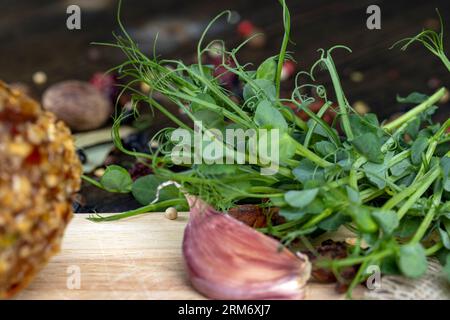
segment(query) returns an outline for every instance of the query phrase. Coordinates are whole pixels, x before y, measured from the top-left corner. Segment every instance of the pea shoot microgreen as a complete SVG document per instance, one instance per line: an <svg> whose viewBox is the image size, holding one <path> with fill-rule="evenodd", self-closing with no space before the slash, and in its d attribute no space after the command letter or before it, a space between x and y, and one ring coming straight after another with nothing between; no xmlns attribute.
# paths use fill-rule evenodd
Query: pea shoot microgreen
<svg viewBox="0 0 450 320"><path fill-rule="evenodd" d="M352 230L359 243L363 240L370 244L368 249L355 248L347 258L336 260L319 259L317 265L337 271L349 266L360 265L359 270L349 288L349 297L353 288L367 277L365 269L372 264L384 266L387 261L395 263L403 275L416 278L426 272L427 256L436 255L444 256L445 269L449 274L450 263L450 140L448 132L450 121L440 124L431 122L431 116L446 89L442 88L431 95L413 93L404 98L398 97L399 103L417 105L390 123L381 123L374 114L359 115L351 107L344 92L332 54L334 50L341 49L351 52L349 48L339 45L319 51L319 58L308 72L299 72L295 78L295 87L291 97L280 97L281 71L284 60L292 58L287 51L290 32L290 15L284 0L280 0L285 31L279 54L266 60L256 68L239 62L238 53L246 42L228 51L223 41L216 40L206 44L207 31L215 21L229 15L229 11L221 13L208 25L197 46L197 63L190 65L178 60L166 60L144 54L126 31L118 15L122 35L115 35L116 44L104 44L119 49L127 56L123 63L112 69L129 81L122 89L133 94L133 103L145 102L154 110L162 113L177 127L193 130L191 124L182 121L155 98L155 93L161 94L182 110L192 122L200 119L219 128L234 126L245 129L267 127L276 128L281 131L280 141L287 150L280 164L279 172L272 176L260 175L260 164L226 165L189 165L181 172L172 170L172 163L169 154L172 146L167 137L173 128L162 130L156 138L162 143L154 154L137 153L124 148L118 133L124 114L117 115L113 128L113 136L116 146L123 152L151 162L153 174L133 181L124 170L116 167L108 167L100 182L85 178L99 187L112 192L130 192L144 207L109 217L90 217L94 221L110 221L172 206L187 207L184 195L172 188L163 191L158 202L154 203L156 189L162 181L173 180L181 184L183 191L200 197L220 210L227 210L238 203L258 203L262 206L277 206L286 222L259 230L281 239L283 244L288 246L297 238L306 243L319 235L343 227ZM210 66L203 63L205 54L211 50L214 43L221 43L222 67L239 78L243 85L243 94L240 98L224 88ZM441 32L426 30L414 37L400 41L403 51L413 42L418 41L440 58L450 72L450 65L443 49L443 26L441 21ZM328 72L336 101L336 120L329 124L321 118L334 105L325 86L316 81L316 72ZM311 89L325 102L319 112L314 113L307 107L316 99L306 94L306 88ZM287 103L304 112L311 118L307 123L297 117ZM135 85L142 82L152 89L149 94L138 91Z"/></svg>

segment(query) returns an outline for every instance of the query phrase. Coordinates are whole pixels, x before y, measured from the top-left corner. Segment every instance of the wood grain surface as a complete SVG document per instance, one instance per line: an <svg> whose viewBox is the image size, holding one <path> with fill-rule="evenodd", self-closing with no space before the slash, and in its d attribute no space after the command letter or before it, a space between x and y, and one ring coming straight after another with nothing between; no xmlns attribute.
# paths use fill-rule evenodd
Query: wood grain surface
<svg viewBox="0 0 450 320"><path fill-rule="evenodd" d="M53 258L46 268L42 270L29 287L15 298L19 299L179 299L205 299L202 295L193 290L186 277L181 248L184 227L188 218L187 213L181 213L177 220L168 220L159 212L119 221L100 223L94 223L86 220L87 215L76 215L67 229L60 254ZM337 294L334 290L334 285L322 285L310 283L307 290L307 299L344 299L343 295ZM79 288L74 287L73 280L78 271L81 279Z"/></svg>

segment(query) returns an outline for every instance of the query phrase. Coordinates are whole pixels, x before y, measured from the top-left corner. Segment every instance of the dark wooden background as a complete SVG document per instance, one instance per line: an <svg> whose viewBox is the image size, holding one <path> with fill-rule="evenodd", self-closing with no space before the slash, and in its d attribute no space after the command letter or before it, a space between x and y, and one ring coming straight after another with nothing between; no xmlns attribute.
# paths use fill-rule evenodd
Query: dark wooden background
<svg viewBox="0 0 450 320"><path fill-rule="evenodd" d="M436 58L419 45L415 45L405 52L388 49L395 41L417 33L425 26L437 25L435 8L439 8L445 22L450 26L450 1L364 0L343 1L320 0L288 0L292 18L292 40L297 44L291 47L300 69L307 69L318 57L317 49L339 44L347 45L353 49L353 55L338 51L335 55L337 67L342 76L343 84L350 101L362 100L383 118L402 108L394 102L396 93L404 95L412 91L430 93L439 85L449 86L449 73ZM27 0L1 0L0 5L0 78L10 82L24 82L32 85L31 78L34 72L41 70L48 74L48 84L71 78L86 80L96 71L103 71L120 62L122 58L118 51L92 46L91 41L112 41L111 32L117 30L116 15L117 1L113 0ZM282 34L281 10L276 0L215 1L153 0L149 1L123 0L123 21L133 34L140 35L146 30L164 30L165 39L161 41L160 52L165 57L190 59L193 55L199 32L209 20L222 10L231 9L239 13L242 19L249 19L267 34L267 45L261 49L244 49L240 57L242 61L257 63L278 51ZM66 27L66 7L70 4L80 4L82 11L82 30L70 32ZM382 29L373 31L366 29L366 7L371 4L380 5L382 14ZM213 36L224 39L232 46L242 40L237 35L235 25L220 24L213 32ZM356 70L364 74L364 81L357 83L351 81L349 75ZM37 97L45 87L32 86ZM440 113L440 117L448 117L448 104ZM152 40L143 38L143 42L149 44Z"/></svg>

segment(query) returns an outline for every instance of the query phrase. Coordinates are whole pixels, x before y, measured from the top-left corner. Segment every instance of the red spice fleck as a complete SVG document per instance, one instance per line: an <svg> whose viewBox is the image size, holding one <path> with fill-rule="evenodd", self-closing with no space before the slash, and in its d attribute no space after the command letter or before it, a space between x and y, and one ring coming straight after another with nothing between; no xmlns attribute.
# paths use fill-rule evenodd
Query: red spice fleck
<svg viewBox="0 0 450 320"><path fill-rule="evenodd" d="M28 156L25 160L25 163L29 165L36 165L40 163L42 158L38 147L34 147L33 150Z"/></svg>
<svg viewBox="0 0 450 320"><path fill-rule="evenodd" d="M254 29L254 25L248 20L244 20L238 24L237 31L239 35L243 37L247 37L251 35L253 33Z"/></svg>

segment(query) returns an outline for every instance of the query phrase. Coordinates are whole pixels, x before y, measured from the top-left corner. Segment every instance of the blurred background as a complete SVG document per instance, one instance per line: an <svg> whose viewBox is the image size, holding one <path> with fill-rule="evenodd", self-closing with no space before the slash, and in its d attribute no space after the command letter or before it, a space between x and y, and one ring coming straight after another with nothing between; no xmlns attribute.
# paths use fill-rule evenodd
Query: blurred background
<svg viewBox="0 0 450 320"><path fill-rule="evenodd" d="M439 28L435 7L440 9L444 21L450 27L450 1L442 0L413 1L409 0L384 1L348 0L341 1L321 0L287 0L292 18L292 39L295 45L290 47L297 62L296 69L307 69L318 57L317 49L330 47L336 44L344 44L353 49L353 55L338 51L335 55L337 67L341 74L344 89L350 101L363 101L383 118L391 114L400 107L395 105L395 94L404 95L413 91L430 93L441 85L449 83L450 76L438 59L419 45L413 45L405 52L388 48L399 39L416 34L424 27ZM0 5L0 78L7 82L19 82L28 84L37 96L50 84L67 79L89 80L95 72L102 72L121 62L123 58L118 50L91 45L92 41L113 42L112 31L119 31L116 19L118 0L1 0ZM222 10L231 9L237 14L235 24L226 24L223 19L213 29L210 36L226 40L229 48L244 40L238 31L239 21L248 20L265 35L265 44L257 48L251 47L243 48L240 61L258 63L278 51L283 33L282 27L281 10L276 0L217 1L199 0L188 1L176 0L153 0L149 1L123 0L123 22L135 39L150 52L155 34L159 31L158 53L167 58L192 59L199 36L206 24ZM66 25L66 7L72 3L81 6L81 30L67 30ZM366 26L366 9L371 3L381 7L381 30L368 30ZM33 84L33 74L44 71L48 79L45 85Z"/></svg>
<svg viewBox="0 0 450 320"><path fill-rule="evenodd" d="M328 48L337 44L345 45L354 50L352 54L342 51L335 51L334 58L348 99L355 108L376 113L383 120L405 111L406 106L396 103L396 95L405 96L415 90L429 95L442 86L450 87L450 75L439 59L418 44L414 44L405 53L397 48L388 50L396 41L416 34L424 28L439 29L439 20L434 8L438 8L446 25L450 27L450 1L390 0L369 1L360 0L333 1L329 0L287 0L291 15L291 39L296 44L289 47L297 63L288 67L286 79L283 83L283 94L288 95L293 86L293 74L301 70L307 70L319 57L318 48ZM113 42L112 32L119 32L116 18L118 5L118 0L1 0L0 5L0 79L26 91L38 100L51 85L70 79L86 81L99 85L98 76L110 68L124 61L124 57L118 49L92 45L91 42ZM152 0L148 1L124 0L122 7L122 20L126 28L144 51L151 55L154 37L159 33L157 53L164 58L181 59L187 62L194 62L197 42L204 28L212 18L227 8L233 12L231 24L222 19L211 29L207 39L224 39L228 48L233 48L255 32L260 32L264 35L243 48L239 56L241 63L254 62L255 68L266 58L278 53L283 33L281 8L276 0L217 1L199 0ZM66 26L67 7L74 4L81 7L81 30L68 30ZM369 30L366 26L367 6L377 4L381 9L381 30ZM450 116L448 94L434 119L442 122ZM154 121L149 134L166 125L167 121L162 118ZM325 72L317 80L326 84L330 82ZM105 204L104 210L122 210L116 206ZM450 44L448 36L443 43Z"/></svg>

